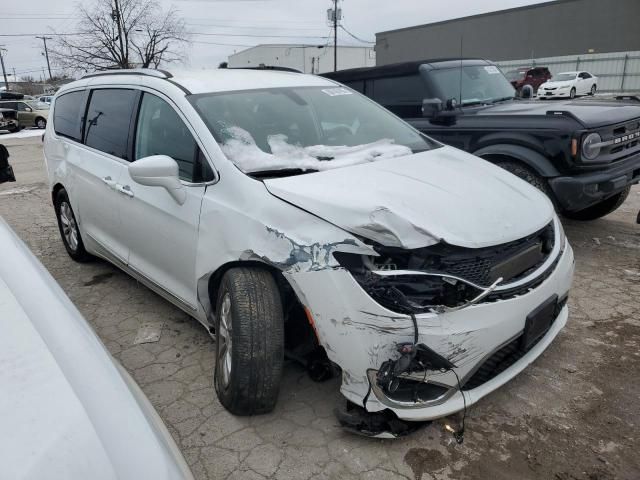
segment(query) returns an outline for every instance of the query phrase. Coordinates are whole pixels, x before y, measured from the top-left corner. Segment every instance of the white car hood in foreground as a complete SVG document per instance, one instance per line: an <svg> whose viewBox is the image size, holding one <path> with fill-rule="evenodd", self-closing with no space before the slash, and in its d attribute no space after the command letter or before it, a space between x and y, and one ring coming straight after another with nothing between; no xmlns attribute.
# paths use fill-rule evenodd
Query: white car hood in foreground
<svg viewBox="0 0 640 480"><path fill-rule="evenodd" d="M166 429L146 399L126 374L122 374L84 319L48 273L0 219L0 352L0 478L30 480L133 480L148 479L161 480L193 478Z"/></svg>
<svg viewBox="0 0 640 480"><path fill-rule="evenodd" d="M265 180L266 187L274 195L338 226L345 230L385 245L413 249L427 246L443 240L450 244L472 248L478 248L507 242L521 238L544 227L553 219L553 208L549 200L535 188L513 175L479 158L451 147L442 147L423 153L315 173Z"/></svg>

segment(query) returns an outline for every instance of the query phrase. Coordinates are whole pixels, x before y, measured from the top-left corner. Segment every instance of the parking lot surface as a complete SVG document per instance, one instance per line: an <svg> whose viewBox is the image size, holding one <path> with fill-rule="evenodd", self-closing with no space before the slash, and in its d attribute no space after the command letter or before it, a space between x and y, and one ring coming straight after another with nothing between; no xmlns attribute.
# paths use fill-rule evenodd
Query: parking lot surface
<svg viewBox="0 0 640 480"><path fill-rule="evenodd" d="M105 345L139 383L168 426L198 479L324 478L349 479L524 479L599 480L640 478L640 381L640 225L634 224L640 205L640 188L636 185L624 206L604 219L587 223L563 221L576 255L576 276L570 299L570 319L564 331L539 359L514 380L473 406L467 417L465 441L459 446L444 428L444 421L436 421L405 438L396 440L376 440L347 434L338 426L332 410L341 400L338 378L314 384L300 366L287 362L278 405L272 414L248 418L231 416L218 402L213 387L214 342L201 325L128 276L104 261L78 265L69 258L60 239L47 187L40 138L4 138L0 134L0 142L8 147L18 182L0 185L0 213L44 264L100 336ZM157 341L140 344L134 342L142 326L161 335Z"/></svg>

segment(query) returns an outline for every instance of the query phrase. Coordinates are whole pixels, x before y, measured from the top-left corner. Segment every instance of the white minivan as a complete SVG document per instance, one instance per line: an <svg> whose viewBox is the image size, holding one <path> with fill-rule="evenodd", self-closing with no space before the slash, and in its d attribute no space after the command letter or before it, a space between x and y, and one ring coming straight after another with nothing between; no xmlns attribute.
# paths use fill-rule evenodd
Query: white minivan
<svg viewBox="0 0 640 480"><path fill-rule="evenodd" d="M277 400L285 350L301 360L323 356L342 373L341 391L348 401L350 415L381 413L392 419L427 420L458 412L508 381L540 355L565 325L568 315L566 303L574 268L573 254L551 203L542 193L511 174L469 154L430 139L367 98L331 80L292 72L232 69L171 74L156 70L111 71L92 75L64 86L55 96L43 143L52 197L64 245L72 258L82 262L96 256L109 260L202 323L216 338L215 386L221 404L240 416L271 411Z"/></svg>

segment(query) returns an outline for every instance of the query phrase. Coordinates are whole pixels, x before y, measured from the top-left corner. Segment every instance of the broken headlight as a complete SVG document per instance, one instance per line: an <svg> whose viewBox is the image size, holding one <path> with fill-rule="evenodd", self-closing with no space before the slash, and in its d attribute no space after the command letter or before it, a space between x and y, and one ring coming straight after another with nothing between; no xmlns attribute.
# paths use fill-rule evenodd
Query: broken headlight
<svg viewBox="0 0 640 480"><path fill-rule="evenodd" d="M401 269L389 259L339 252L333 254L342 267L347 269L366 292L379 304L392 311L404 313L418 313L432 311L438 311L443 308L454 308L465 304L482 294L484 288L451 275Z"/></svg>

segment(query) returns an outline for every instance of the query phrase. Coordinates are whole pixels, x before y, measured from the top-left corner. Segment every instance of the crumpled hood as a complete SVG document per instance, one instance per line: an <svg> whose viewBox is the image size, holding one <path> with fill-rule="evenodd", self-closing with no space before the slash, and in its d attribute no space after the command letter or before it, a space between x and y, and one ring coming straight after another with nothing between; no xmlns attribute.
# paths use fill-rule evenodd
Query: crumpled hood
<svg viewBox="0 0 640 480"><path fill-rule="evenodd" d="M336 225L345 230L385 245L413 249L427 246L443 240L450 244L473 248L478 248L507 242L521 238L542 228L552 220L554 212L550 201L538 190L515 176L479 158L451 147L443 147L418 154L304 175L264 180L265 187L274 195Z"/></svg>

